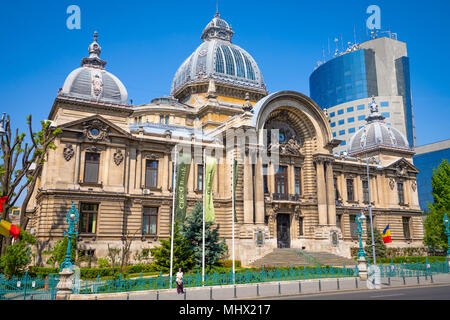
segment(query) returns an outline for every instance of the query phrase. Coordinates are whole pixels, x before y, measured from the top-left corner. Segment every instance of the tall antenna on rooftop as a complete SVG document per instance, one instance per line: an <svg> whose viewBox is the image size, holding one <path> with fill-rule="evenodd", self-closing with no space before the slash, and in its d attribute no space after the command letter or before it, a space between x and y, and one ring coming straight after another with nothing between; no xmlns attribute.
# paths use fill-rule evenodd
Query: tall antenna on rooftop
<svg viewBox="0 0 450 320"><path fill-rule="evenodd" d="M219 0L216 0L216 14L219 13Z"/></svg>
<svg viewBox="0 0 450 320"><path fill-rule="evenodd" d="M354 44L356 45L357 44L356 33L356 25L354 25Z"/></svg>

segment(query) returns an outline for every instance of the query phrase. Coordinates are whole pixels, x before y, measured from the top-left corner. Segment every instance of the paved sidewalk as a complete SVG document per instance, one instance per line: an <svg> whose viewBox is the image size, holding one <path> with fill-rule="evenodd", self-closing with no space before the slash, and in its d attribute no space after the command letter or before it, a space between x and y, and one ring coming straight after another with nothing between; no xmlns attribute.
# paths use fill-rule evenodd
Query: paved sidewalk
<svg viewBox="0 0 450 320"><path fill-rule="evenodd" d="M235 285L189 288L185 288L186 293L178 295L175 288L162 290L142 291L123 293L71 295L70 300L217 300L250 299L261 299L277 297L287 297L302 294L318 294L323 293L368 290L366 281L358 278L332 278L328 279L323 279L271 282L255 284ZM450 284L450 274L436 274L431 277L409 277L381 278L382 288L395 288L444 284Z"/></svg>

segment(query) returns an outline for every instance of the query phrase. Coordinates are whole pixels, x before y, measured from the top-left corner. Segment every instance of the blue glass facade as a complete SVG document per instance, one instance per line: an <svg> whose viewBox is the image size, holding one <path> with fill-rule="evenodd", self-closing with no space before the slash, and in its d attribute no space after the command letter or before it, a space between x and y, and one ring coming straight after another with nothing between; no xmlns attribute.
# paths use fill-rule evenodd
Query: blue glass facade
<svg viewBox="0 0 450 320"><path fill-rule="evenodd" d="M375 54L373 50L367 49L363 49L337 57L327 62L316 69L310 76L310 94L312 99L322 108L327 108L347 102L379 95L378 94L375 61Z"/></svg>
<svg viewBox="0 0 450 320"><path fill-rule="evenodd" d="M409 143L411 147L414 147L415 141L415 136L413 120L412 100L411 96L410 73L410 65L408 57L401 57L395 61L396 68L397 82L398 94L403 97L403 99L405 110L404 110L406 122L406 128L407 138Z"/></svg>
<svg viewBox="0 0 450 320"><path fill-rule="evenodd" d="M446 148L448 149L444 149L432 152L416 155L413 158L414 165L421 171L417 176L417 186L418 190L419 202L420 206L423 211L428 211L428 203L433 203L434 201L432 194L432 187L431 180L433 173L433 169L437 169L437 168L443 159L450 159L450 148Z"/></svg>

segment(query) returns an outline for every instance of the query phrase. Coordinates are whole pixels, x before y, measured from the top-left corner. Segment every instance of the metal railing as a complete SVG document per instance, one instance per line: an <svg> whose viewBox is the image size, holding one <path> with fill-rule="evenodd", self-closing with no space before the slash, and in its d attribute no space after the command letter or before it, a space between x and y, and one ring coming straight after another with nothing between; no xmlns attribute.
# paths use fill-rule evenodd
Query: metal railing
<svg viewBox="0 0 450 320"><path fill-rule="evenodd" d="M202 281L202 276L200 272L190 275L185 275L183 279L184 287L219 286L223 285L246 284L280 281L303 280L312 279L353 277L359 275L356 266L351 268L343 267L329 267L300 269L280 270L279 269L267 271L263 269L259 271L236 272L235 277L235 282L233 282L233 273L220 273L206 274L204 283ZM96 281L84 281L79 291L80 294L108 293L133 291L156 290L175 288L175 277L170 281L170 276L164 276L160 275L156 277L146 278L140 277L136 279L123 279L121 275L115 280L102 280L98 277Z"/></svg>
<svg viewBox="0 0 450 320"><path fill-rule="evenodd" d="M0 274L0 300L55 300L57 291L56 287L59 281L59 275L50 275L44 278L39 277L33 278L29 276L27 271L23 277L17 277L7 278L2 274Z"/></svg>

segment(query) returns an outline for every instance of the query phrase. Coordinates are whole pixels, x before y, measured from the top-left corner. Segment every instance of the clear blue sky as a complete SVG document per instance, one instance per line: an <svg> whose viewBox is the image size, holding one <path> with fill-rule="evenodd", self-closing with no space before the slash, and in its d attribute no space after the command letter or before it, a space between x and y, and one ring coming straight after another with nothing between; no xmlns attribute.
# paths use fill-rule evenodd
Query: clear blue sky
<svg viewBox="0 0 450 320"><path fill-rule="evenodd" d="M26 115L32 113L36 128L39 120L46 119L58 90L69 73L80 65L81 59L87 56L94 30L98 30L102 51L101 58L107 61L107 69L121 79L135 105L148 103L151 99L169 94L172 78L180 64L192 53L201 42L200 36L203 29L214 16L216 0L186 1L177 0L169 1L103 1L59 0L55 1L1 1L0 6L1 67L0 78L1 112L8 112L17 126L24 129ZM356 25L358 43L365 39L366 8L373 3L381 7L382 29L398 33L399 40L406 42L411 63L412 90L417 139L419 145L450 138L448 123L450 116L449 54L450 50L448 17L450 13L450 0L410 1L372 1L361 0L343 1L329 0L315 1L219 0L220 15L231 24L235 32L233 42L245 49L253 56L261 68L269 92L287 89L309 94L309 77L317 61L322 59L322 47L328 55L328 38L334 50L333 38L343 38L344 42L353 41L353 30ZM81 8L81 30L70 30L66 28L67 6L75 4Z"/></svg>

